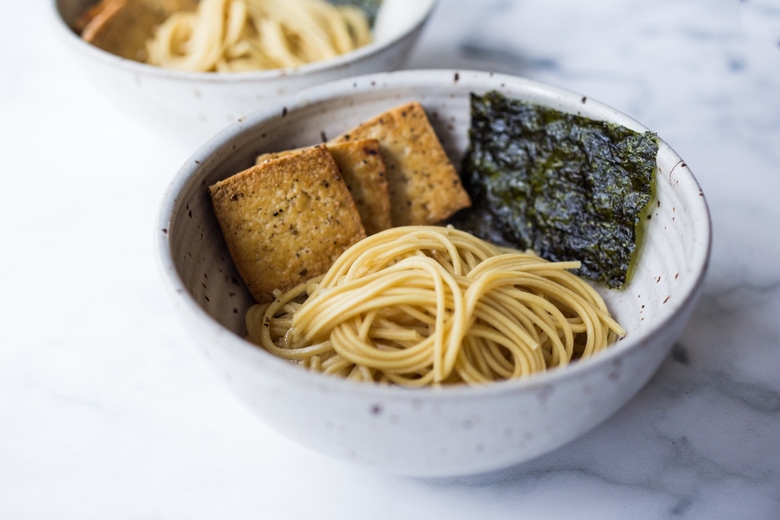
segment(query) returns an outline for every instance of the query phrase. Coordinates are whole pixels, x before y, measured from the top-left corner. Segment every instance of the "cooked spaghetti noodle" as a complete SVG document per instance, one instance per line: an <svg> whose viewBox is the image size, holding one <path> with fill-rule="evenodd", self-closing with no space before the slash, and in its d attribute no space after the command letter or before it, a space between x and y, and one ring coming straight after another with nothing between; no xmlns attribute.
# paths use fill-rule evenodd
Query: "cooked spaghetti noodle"
<svg viewBox="0 0 780 520"><path fill-rule="evenodd" d="M593 288L570 271L579 267L579 262L549 262L533 254L503 249L454 228L425 226L395 227L362 240L343 253L326 274L292 289L269 304L252 306L246 316L249 339L276 355L318 372L357 379L416 387L457 383L478 384L523 377L600 351L626 332L610 315L603 300Z"/></svg>
<svg viewBox="0 0 780 520"><path fill-rule="evenodd" d="M147 46L148 63L171 69L208 72L243 71L295 67L308 63L332 58L360 47L371 41L371 31L366 17L362 11L353 6L335 6L323 0L201 0L196 11L174 13L158 28Z"/></svg>

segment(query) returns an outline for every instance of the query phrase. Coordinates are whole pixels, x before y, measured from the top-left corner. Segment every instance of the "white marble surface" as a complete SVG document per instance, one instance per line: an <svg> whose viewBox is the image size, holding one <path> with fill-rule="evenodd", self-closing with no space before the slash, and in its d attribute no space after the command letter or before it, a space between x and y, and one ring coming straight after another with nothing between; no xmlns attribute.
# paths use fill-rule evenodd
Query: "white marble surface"
<svg viewBox="0 0 780 520"><path fill-rule="evenodd" d="M570 0L442 0L408 67L476 68L515 73L575 90L620 109L657 131L679 152L697 176L710 203L714 228L713 258L700 305L674 351L648 386L621 412L582 439L527 464L485 477L440 481L404 479L345 465L306 451L261 425L233 399L201 362L176 323L158 275L153 245L154 220L161 195L173 173L199 143L176 138L120 110L72 69L70 59L44 24L48 2L0 2L0 144L3 196L0 205L0 317L0 519L419 518L780 519L780 231L780 4L775 0L606 0L595 3Z"/></svg>

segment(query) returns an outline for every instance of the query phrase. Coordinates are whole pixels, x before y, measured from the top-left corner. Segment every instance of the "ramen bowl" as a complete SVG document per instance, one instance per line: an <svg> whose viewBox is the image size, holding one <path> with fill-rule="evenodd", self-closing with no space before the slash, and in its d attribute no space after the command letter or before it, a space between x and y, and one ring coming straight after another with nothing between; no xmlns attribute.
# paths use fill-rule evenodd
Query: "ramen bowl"
<svg viewBox="0 0 780 520"><path fill-rule="evenodd" d="M374 41L368 45L330 60L317 62L294 68L235 73L186 72L166 69L122 58L99 49L81 39L74 30L76 18L98 0L51 0L54 25L78 67L98 89L131 114L162 128L174 138L180 136L193 143L199 143L252 110L272 104L282 97L295 93L304 88L355 75L394 70L402 66L418 39L436 4L436 0L383 0L373 26Z"/></svg>
<svg viewBox="0 0 780 520"><path fill-rule="evenodd" d="M259 153L316 144L390 108L413 100L422 103L447 153L457 167L468 144L469 94L498 90L506 95L596 119L607 120L640 131L647 130L631 118L585 96L519 78L475 71L404 71L364 76L324 85L254 113L219 133L194 153L179 170L162 201L157 230L157 242L164 280L192 342L229 388L259 419L284 435L316 451L382 471L411 476L460 476L488 472L527 461L576 440L619 410L649 381L682 331L696 303L709 258L711 234L708 209L700 187L684 162L664 140L659 140L655 194L632 281L620 291L598 287L615 317L628 330L625 338L596 355L531 377L479 386L453 386L411 389L356 382L310 372L280 359L245 340L244 314L253 301L232 264L211 206L207 186L248 167Z"/></svg>

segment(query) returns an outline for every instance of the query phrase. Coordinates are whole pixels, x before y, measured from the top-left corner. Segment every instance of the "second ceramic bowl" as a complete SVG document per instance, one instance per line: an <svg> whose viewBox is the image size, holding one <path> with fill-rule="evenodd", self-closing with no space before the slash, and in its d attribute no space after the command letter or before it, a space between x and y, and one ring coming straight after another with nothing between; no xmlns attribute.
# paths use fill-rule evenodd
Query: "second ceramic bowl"
<svg viewBox="0 0 780 520"><path fill-rule="evenodd" d="M118 57L103 51L83 41L74 31L75 19L88 7L98 0L50 0L55 27L80 69L111 99L145 121L160 125L176 137L179 132L192 143L202 142L224 127L250 112L274 103L283 97L322 83L361 74L396 70L402 66L418 39L436 4L436 0L383 0L374 28L374 40L371 44L330 60L308 64L297 68L238 73L203 73L169 70Z"/></svg>

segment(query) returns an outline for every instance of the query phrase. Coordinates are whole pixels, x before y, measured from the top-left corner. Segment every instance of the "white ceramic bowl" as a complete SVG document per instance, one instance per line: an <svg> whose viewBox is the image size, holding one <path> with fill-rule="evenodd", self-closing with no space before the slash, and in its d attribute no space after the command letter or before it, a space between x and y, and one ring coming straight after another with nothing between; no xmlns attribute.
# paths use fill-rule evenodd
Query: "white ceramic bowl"
<svg viewBox="0 0 780 520"><path fill-rule="evenodd" d="M158 222L159 251L165 279L193 341L236 395L263 421L300 443L336 457L399 474L422 476L452 476L487 472L528 460L570 442L611 416L646 384L680 334L696 302L710 254L710 218L703 193L683 160L663 141L657 157L657 197L632 282L622 291L601 291L617 318L629 330L626 338L600 354L566 367L524 379L475 388L409 389L376 386L315 374L276 358L242 339L244 312L252 302L230 260L211 209L207 186L252 164L257 153L319 143L388 108L413 100L421 101L452 160L457 166L468 142L469 93L498 89L506 95L617 123L641 131L646 129L634 120L584 96L518 78L478 72L406 71L355 78L326 85L255 113L222 132L199 149L181 168L164 198Z"/></svg>
<svg viewBox="0 0 780 520"><path fill-rule="evenodd" d="M201 142L232 122L250 112L273 103L281 97L295 93L304 88L355 75L396 70L405 62L435 6L437 0L384 0L377 16L374 28L374 40L371 44L331 60L309 64L298 68L239 73L195 73L169 70L121 58L101 50L83 41L72 29L74 21L83 10L98 0L50 0L56 29L81 68L100 89L131 112L157 125L162 125L171 132L181 132Z"/></svg>

